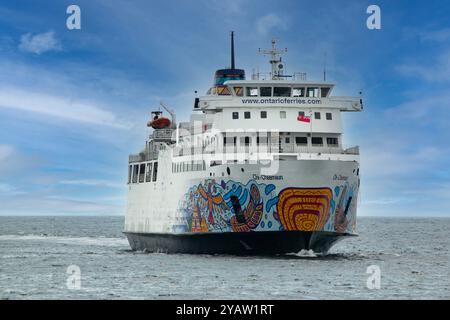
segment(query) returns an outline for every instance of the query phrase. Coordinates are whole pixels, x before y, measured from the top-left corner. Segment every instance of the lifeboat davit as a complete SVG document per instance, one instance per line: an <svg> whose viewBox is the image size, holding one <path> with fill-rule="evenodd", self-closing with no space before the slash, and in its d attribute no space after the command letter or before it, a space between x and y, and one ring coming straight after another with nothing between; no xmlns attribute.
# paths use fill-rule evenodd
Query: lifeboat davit
<svg viewBox="0 0 450 320"><path fill-rule="evenodd" d="M168 127L171 125L171 121L167 118L163 117L158 117L160 118L157 118L148 122L147 125L148 127L152 127L154 129L163 129Z"/></svg>

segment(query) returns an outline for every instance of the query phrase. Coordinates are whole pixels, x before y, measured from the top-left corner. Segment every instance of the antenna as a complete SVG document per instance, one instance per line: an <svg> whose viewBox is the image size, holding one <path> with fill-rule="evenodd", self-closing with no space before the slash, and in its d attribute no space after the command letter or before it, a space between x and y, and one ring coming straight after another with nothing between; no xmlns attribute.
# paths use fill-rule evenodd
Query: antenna
<svg viewBox="0 0 450 320"><path fill-rule="evenodd" d="M234 44L234 31L231 31L231 69L235 69L235 61Z"/></svg>
<svg viewBox="0 0 450 320"><path fill-rule="evenodd" d="M281 56L283 53L287 52L287 48L283 49L285 50L280 50L276 48L276 40L274 37L271 42L272 46L272 48L267 50L263 50L259 47L258 52L261 54L270 56L270 63L272 66L272 73L271 75L273 80L276 80L284 77L283 74L283 64L280 62L282 61Z"/></svg>
<svg viewBox="0 0 450 320"><path fill-rule="evenodd" d="M327 53L325 50L324 57L324 69L323 73L324 77L324 83L326 80L326 67L327 57Z"/></svg>

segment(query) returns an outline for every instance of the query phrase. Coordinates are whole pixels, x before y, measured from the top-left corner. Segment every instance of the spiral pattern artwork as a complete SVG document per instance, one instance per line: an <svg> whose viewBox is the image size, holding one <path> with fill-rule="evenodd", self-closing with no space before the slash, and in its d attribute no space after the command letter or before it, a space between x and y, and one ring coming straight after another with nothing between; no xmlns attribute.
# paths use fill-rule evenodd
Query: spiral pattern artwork
<svg viewBox="0 0 450 320"><path fill-rule="evenodd" d="M233 216L230 221L232 228L233 232L248 232L256 228L259 224L262 218L263 212L263 203L261 200L260 192L255 184L253 184L250 189L250 200L248 204L247 208L245 208L243 213L245 218L245 223L238 223L236 216Z"/></svg>
<svg viewBox="0 0 450 320"><path fill-rule="evenodd" d="M331 189L327 188L285 188L279 194L279 200L277 204L277 212L284 229L290 231L317 231L322 230L330 215L330 202L333 195Z"/></svg>

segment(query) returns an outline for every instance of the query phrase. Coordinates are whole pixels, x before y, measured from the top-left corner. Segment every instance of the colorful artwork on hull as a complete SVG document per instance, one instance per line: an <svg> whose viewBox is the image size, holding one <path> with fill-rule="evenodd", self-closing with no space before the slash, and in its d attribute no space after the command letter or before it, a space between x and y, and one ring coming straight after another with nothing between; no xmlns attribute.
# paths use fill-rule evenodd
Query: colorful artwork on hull
<svg viewBox="0 0 450 320"><path fill-rule="evenodd" d="M279 194L279 200L277 204L277 210L280 221L285 230L294 231L318 231L322 230L330 215L330 205L333 195L331 189L327 188L285 188Z"/></svg>
<svg viewBox="0 0 450 320"><path fill-rule="evenodd" d="M346 184L335 186L333 190L327 187L317 188L301 188L291 187L285 188L278 192L274 184L258 183L254 180L250 180L246 185L232 180L217 182L212 178L190 188L180 203L179 208L185 222L181 232L236 232L293 230L302 231L327 231L343 233L353 233L355 229L356 201L357 185Z"/></svg>

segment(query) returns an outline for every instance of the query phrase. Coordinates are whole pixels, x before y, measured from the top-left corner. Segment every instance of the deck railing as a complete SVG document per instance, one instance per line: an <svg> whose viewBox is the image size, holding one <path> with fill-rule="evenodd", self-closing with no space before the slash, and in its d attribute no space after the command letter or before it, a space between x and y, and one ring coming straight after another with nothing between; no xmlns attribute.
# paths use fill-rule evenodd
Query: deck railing
<svg viewBox="0 0 450 320"><path fill-rule="evenodd" d="M257 149L249 145L233 146L234 145L228 146L222 149L214 149L202 147L193 147L189 148L183 147L175 147L173 151L173 156L177 157L182 156L206 154L218 154L222 153L227 154L244 154L253 155L258 153L265 154L315 154L319 155L324 154L336 154L359 155L359 147L355 146L347 148L340 146L301 146L293 145L280 147L276 144L269 144L267 145L260 145ZM140 162L156 160L157 158L157 152L141 152L141 153L129 156L129 162Z"/></svg>

